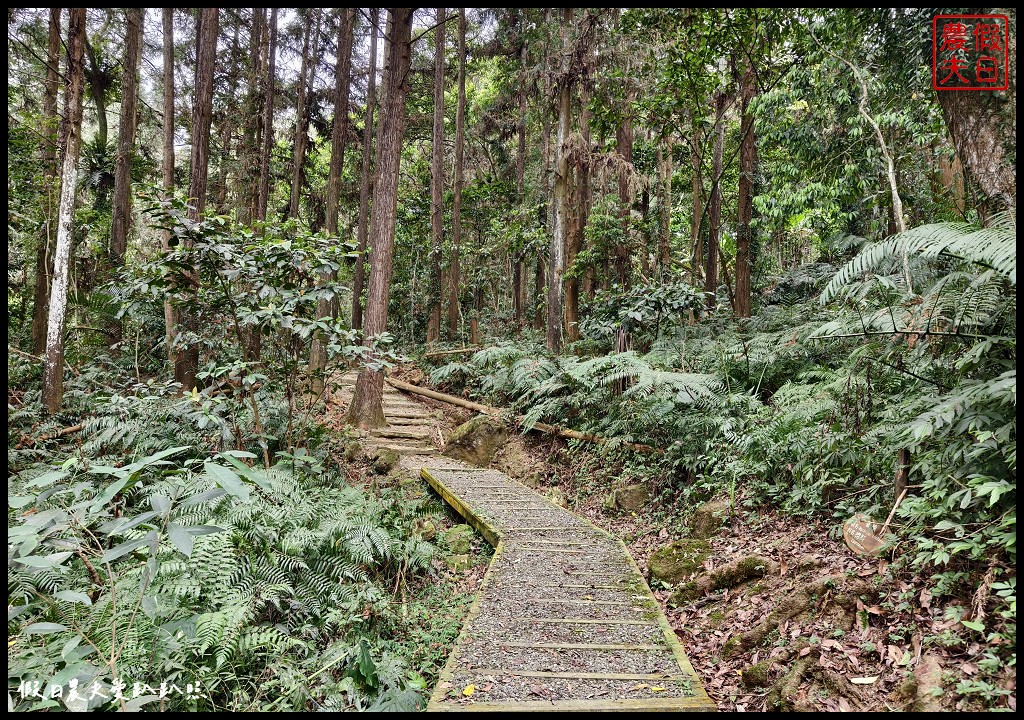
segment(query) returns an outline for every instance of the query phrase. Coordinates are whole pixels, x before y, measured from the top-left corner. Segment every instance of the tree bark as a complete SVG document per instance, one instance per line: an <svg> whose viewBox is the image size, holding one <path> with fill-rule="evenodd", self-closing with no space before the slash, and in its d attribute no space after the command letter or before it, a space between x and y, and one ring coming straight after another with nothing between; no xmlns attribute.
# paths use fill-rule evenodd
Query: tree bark
<svg viewBox="0 0 1024 720"><path fill-rule="evenodd" d="M369 63L363 141L363 151L360 190L357 249L358 253L354 269L352 304L352 329L362 330L362 303L361 299L365 280L366 251L369 232L369 210L371 187L373 148L374 109L376 102L376 67L377 27L379 20L379 8L371 8Z"/></svg>
<svg viewBox="0 0 1024 720"><path fill-rule="evenodd" d="M273 124L276 77L277 14L278 8L271 8L268 35L267 58L267 71L265 80L263 114L263 146L260 159L259 184L259 191L256 212L256 219L261 222L266 222L271 181L270 174L270 161L274 143L274 133Z"/></svg>
<svg viewBox="0 0 1024 720"><path fill-rule="evenodd" d="M342 171L348 131L348 114L352 44L356 8L346 8L342 14L339 31L332 138L332 144L326 202L326 230L332 235L337 235ZM311 341L309 372L312 379L311 388L314 396L318 397L324 389L324 381L320 376L326 366L326 349L318 332ZM320 298L317 303L317 318L330 317L336 304L332 299ZM321 279L325 286L332 286L337 279L337 272L324 274Z"/></svg>
<svg viewBox="0 0 1024 720"><path fill-rule="evenodd" d="M664 150L659 145L659 152L661 156L659 186L659 262L662 279L666 278L666 273L670 271L672 263L671 250L671 228L670 230L672 198L671 192L673 168L673 145L671 136L666 133L663 138Z"/></svg>
<svg viewBox="0 0 1024 720"><path fill-rule="evenodd" d="M111 227L110 259L113 271L123 267L127 248L127 237L130 229L132 208L131 195L131 165L134 152L137 116L138 92L138 71L142 33L143 12L141 8L126 8L125 54L123 88L115 169L113 208ZM119 320L112 324L111 345L120 342L123 328Z"/></svg>
<svg viewBox="0 0 1024 720"><path fill-rule="evenodd" d="M516 185L520 224L525 226L524 185L526 154L526 73L527 62L525 41L523 42L520 51L520 72L518 98L519 114L517 130L518 136L516 163ZM517 331L523 326L526 299L524 251L521 247L513 259L513 298L514 320Z"/></svg>
<svg viewBox="0 0 1024 720"><path fill-rule="evenodd" d="M692 210L691 219L691 245L693 252L691 263L691 283L698 286L703 278L703 245L701 233L702 218L705 206L704 201L704 191L702 169L702 153L701 149L702 137L698 123L691 114L690 123L692 132L691 159L692 174L691 193Z"/></svg>
<svg viewBox="0 0 1024 720"><path fill-rule="evenodd" d="M220 124L220 138L218 152L218 173L215 189L214 206L218 214L227 214L228 181L229 167L231 163L232 137L235 131L233 114L226 111L219 115L218 119ZM240 17L235 9L231 41L227 56L227 62L222 61L221 66L226 66L227 86L227 97L234 99L237 94L239 65L238 61L239 49Z"/></svg>
<svg viewBox="0 0 1024 720"><path fill-rule="evenodd" d="M723 90L718 90L715 96L716 113L715 118L715 134L712 164L712 175L713 181L709 206L709 235L707 251L707 268L705 278L705 295L707 308L712 311L717 305L718 267L719 246L721 234L721 205L722 201L721 184L722 166L725 128L724 111L727 97Z"/></svg>
<svg viewBox="0 0 1024 720"><path fill-rule="evenodd" d="M407 77L411 61L411 33L413 10L406 8L389 9L388 34L389 39L382 82L381 127L373 202L373 219L370 240L373 257L369 282L363 344L373 352L381 334L386 332L393 259L399 173L406 114ZM378 370L364 367L359 374L348 414L348 422L363 428L386 425L382 408L383 374Z"/></svg>
<svg viewBox="0 0 1024 720"><path fill-rule="evenodd" d="M631 282L631 262L629 246L630 225L632 201L629 185L629 171L632 161L633 135L632 119L626 115L617 131L617 152L621 159L618 175L618 190L619 196L622 240L615 248L615 258L614 263L616 279L623 289L629 289Z"/></svg>
<svg viewBox="0 0 1024 720"><path fill-rule="evenodd" d="M755 73L749 61L741 80L741 134L739 179L738 188L737 241L735 269L735 310L737 317L746 318L751 316L751 225L753 210L754 184L757 160L756 143L753 115L749 106L756 93Z"/></svg>
<svg viewBox="0 0 1024 720"><path fill-rule="evenodd" d="M64 332L66 317L70 251L81 139L84 75L83 61L85 38L86 12L85 8L71 8L70 13L67 53L65 104L66 117L63 126L63 139L64 155L61 173L61 188L57 227L54 267L49 304L42 395L42 402L48 413L58 413L62 403L64 358Z"/></svg>
<svg viewBox="0 0 1024 720"><path fill-rule="evenodd" d="M565 262L566 268L571 268L584 244L586 226L589 219L591 200L589 157L591 140L589 104L590 100L590 90L584 82L580 92L579 129L586 157L578 158L573 168L571 225L567 234L566 255ZM580 276L575 273L565 281L564 296L565 338L568 343L579 340L579 308ZM590 65L593 48L588 48L585 55L585 62Z"/></svg>
<svg viewBox="0 0 1024 720"><path fill-rule="evenodd" d="M452 338L457 336L460 313L459 300L461 225L461 210L463 182L465 108L466 96L465 86L466 64L465 42L466 30L466 15L465 8L460 8L458 49L459 55L458 93L456 120L455 165L455 184L453 200L453 243L449 274L449 302L448 309L449 333Z"/></svg>
<svg viewBox="0 0 1024 720"><path fill-rule="evenodd" d="M109 70L101 65L87 34L85 40L85 55L88 60L88 66L84 69L91 97L96 109L96 131L93 142L105 155L108 144L109 136L107 110L107 93L113 83L113 78ZM107 205L107 199L113 183L113 177L104 167L100 171L96 188L95 207L104 209Z"/></svg>
<svg viewBox="0 0 1024 720"><path fill-rule="evenodd" d="M431 167L431 231L432 237L431 254L430 301L430 315L428 321L426 341L428 345L439 340L442 308L442 272L441 268L443 241L443 198L444 176L443 166L444 140L445 31L444 24L445 8L436 8L435 46L434 107Z"/></svg>
<svg viewBox="0 0 1024 720"><path fill-rule="evenodd" d="M298 218L303 173L303 167L308 143L307 72L310 77L308 84L312 87L312 77L315 73L315 59L318 47L320 19L320 12L313 8L315 19L311 25L306 17L306 31L304 35L300 75L297 92L296 113L296 122L293 146L293 157L289 217ZM312 37L312 55L314 59L310 64L310 47Z"/></svg>
<svg viewBox="0 0 1024 720"><path fill-rule="evenodd" d="M569 169L567 157L570 119L570 84L569 75L570 51L570 30L573 12L573 8L565 8L561 28L562 50L555 153L555 171L553 196L554 216L549 255L549 270L547 300L546 344L549 352L556 353L560 352L563 340L563 313L565 290L563 283L563 275L566 265L566 246L568 238L568 195Z"/></svg>
<svg viewBox="0 0 1024 720"><path fill-rule="evenodd" d="M61 8L50 8L48 34L47 69L44 85L42 162L44 173L44 218L37 251L32 326L33 352L38 355L45 353L51 279L53 271L54 228L56 224L54 194L59 192L56 180L58 171L57 162L57 144L58 124L57 105L59 82Z"/></svg>
<svg viewBox="0 0 1024 720"><path fill-rule="evenodd" d="M249 67L245 105L245 129L240 139L240 150L245 189L242 199L243 205L240 219L246 224L252 226L255 219L259 193L259 182L252 182L252 178L259 178L260 152L262 145L262 115L260 108L259 82L263 74L264 48L263 36L266 18L264 8L252 8L249 41Z"/></svg>
<svg viewBox="0 0 1024 720"><path fill-rule="evenodd" d="M1010 88L1003 92L937 92L938 100L955 149L968 178L982 194L979 211L984 221L1001 209L1016 209L1015 152L1015 71L1010 71Z"/></svg>
<svg viewBox="0 0 1024 720"><path fill-rule="evenodd" d="M162 188L165 200L169 200L173 196L174 188L175 152L174 148L175 112L174 44L173 35L173 8L163 8L163 150L162 167ZM173 364L176 352L173 345L177 330L178 319L177 310L168 300L164 300L165 342L169 361ZM170 251L170 229L161 232L161 247L166 252Z"/></svg>
<svg viewBox="0 0 1024 720"><path fill-rule="evenodd" d="M199 221L205 208L207 193L214 71L219 24L218 8L202 8L199 25L192 120L193 131L190 157L189 218L194 221ZM182 347L175 357L174 370L175 380L181 384L182 393L189 392L195 387L199 358L199 346L193 342ZM184 331L194 335L199 329L195 303L191 308L179 310L180 325Z"/></svg>

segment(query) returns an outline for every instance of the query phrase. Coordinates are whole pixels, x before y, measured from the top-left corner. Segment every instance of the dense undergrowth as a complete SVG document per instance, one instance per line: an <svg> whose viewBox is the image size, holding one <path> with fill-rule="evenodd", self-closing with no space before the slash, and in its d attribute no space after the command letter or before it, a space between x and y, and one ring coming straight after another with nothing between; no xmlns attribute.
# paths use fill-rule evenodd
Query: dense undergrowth
<svg viewBox="0 0 1024 720"><path fill-rule="evenodd" d="M860 248L852 260L801 266L765 284L758 313L748 320L705 318L691 325L686 298L676 299L676 311L665 317L663 297L642 290L620 295L617 309L599 295L597 322L581 326L588 337L574 346L575 353L552 357L528 342L502 343L480 351L466 361L434 366L431 381L452 390L463 389L524 416L524 426L540 420L612 438L594 469L608 484L647 481L653 489L696 502L721 494L750 507L770 505L792 514L831 518L837 536L845 519L858 512L885 519L905 486L908 494L896 510L887 543L895 570L925 578L933 596L942 598L959 631L942 643L989 643L984 672L956 690L992 699L1003 693L989 682L1015 663L1016 460L1015 273L1015 217L1005 214L986 230L955 224L927 225L873 246L858 238L842 238L833 249ZM614 440L652 444L665 452L636 454L616 445ZM901 274L903 255L908 255L915 289L908 291ZM624 328L635 349L614 353Z"/></svg>
<svg viewBox="0 0 1024 720"><path fill-rule="evenodd" d="M175 294L185 256L173 253L130 270L110 295L109 308L122 307L126 341L114 349L84 342L72 349L62 412L48 416L40 404L41 363L24 353L12 355L8 378L9 696L16 710L155 709L178 711L417 709L443 663L469 598L434 569L435 545L423 538L424 518L444 512L437 501L368 482L363 468L345 459L346 434L327 431L314 405L304 358L317 333L335 361L360 353L339 323L316 315L318 300L332 297L318 279L338 263L332 241L289 224L267 228L259 240L223 218L188 223L180 207L153 208L157 218L189 241L205 297L203 319L192 341L202 344L200 386L186 395L165 378L162 309L164 298L189 302L188 293ZM242 361L260 336L266 340L257 360Z"/></svg>

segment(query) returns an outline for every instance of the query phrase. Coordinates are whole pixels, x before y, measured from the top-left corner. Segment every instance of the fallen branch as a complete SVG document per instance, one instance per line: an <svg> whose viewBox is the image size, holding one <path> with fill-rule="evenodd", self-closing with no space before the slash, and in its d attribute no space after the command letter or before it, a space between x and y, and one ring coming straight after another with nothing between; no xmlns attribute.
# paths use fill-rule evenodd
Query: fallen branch
<svg viewBox="0 0 1024 720"><path fill-rule="evenodd" d="M461 354L474 353L484 348L478 346L470 347L441 351L437 351L425 353L423 357L427 358Z"/></svg>
<svg viewBox="0 0 1024 720"><path fill-rule="evenodd" d="M24 436L19 443L19 447L24 445L27 441L34 445L43 442L55 439L81 431L84 428L82 424L66 427L34 439Z"/></svg>
<svg viewBox="0 0 1024 720"><path fill-rule="evenodd" d="M388 383L397 389L469 409L491 416L499 417L504 414L501 409L424 388L390 378L385 378ZM536 422L529 429L536 430L569 439L575 439L599 444L616 443L640 451L647 452L664 453L663 449L644 444L624 441L618 441L589 433L585 433L540 422ZM515 420L517 425L522 426L523 418L518 416Z"/></svg>

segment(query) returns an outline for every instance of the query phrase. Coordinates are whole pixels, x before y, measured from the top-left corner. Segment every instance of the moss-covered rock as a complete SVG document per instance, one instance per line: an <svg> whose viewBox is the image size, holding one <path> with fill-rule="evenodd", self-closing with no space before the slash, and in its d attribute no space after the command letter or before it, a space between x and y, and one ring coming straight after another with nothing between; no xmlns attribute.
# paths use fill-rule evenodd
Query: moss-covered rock
<svg viewBox="0 0 1024 720"><path fill-rule="evenodd" d="M378 474L384 475L390 472L398 465L400 458L399 454L392 450L383 448L376 450L371 460L371 468Z"/></svg>
<svg viewBox="0 0 1024 720"><path fill-rule="evenodd" d="M352 440L346 444L343 453L343 458L347 461L353 461L358 459L362 453L362 445L357 441Z"/></svg>
<svg viewBox="0 0 1024 720"><path fill-rule="evenodd" d="M435 523L431 520L423 518L417 522L417 528L421 537L428 541L433 539L437 533L437 528Z"/></svg>
<svg viewBox="0 0 1024 720"><path fill-rule="evenodd" d="M469 568L472 564L468 554L456 554L443 557L443 561L447 567L456 572L460 572Z"/></svg>
<svg viewBox="0 0 1024 720"><path fill-rule="evenodd" d="M546 496L557 505L565 508L567 505L566 497L561 489L557 487L553 487L547 491Z"/></svg>
<svg viewBox="0 0 1024 720"><path fill-rule="evenodd" d="M765 660L745 668L741 673L741 679L744 686L748 688L759 688L768 686L771 666L771 661Z"/></svg>
<svg viewBox="0 0 1024 720"><path fill-rule="evenodd" d="M474 531L472 527L466 524L460 524L454 526L446 531L443 536L445 543L451 554L456 555L464 554L469 552L474 535Z"/></svg>
<svg viewBox="0 0 1024 720"><path fill-rule="evenodd" d="M696 509L691 516L688 523L691 538L707 539L715 535L729 517L731 506L729 499L723 498L705 503Z"/></svg>
<svg viewBox="0 0 1024 720"><path fill-rule="evenodd" d="M650 577L673 585L682 581L699 569L710 551L710 547L706 541L697 539L678 540L655 551L650 557L647 564Z"/></svg>
<svg viewBox="0 0 1024 720"><path fill-rule="evenodd" d="M689 581L679 587L668 600L671 605L678 606L697 599L716 590L734 587L752 578L759 577L777 571L778 567L776 563L760 556L752 555L722 566L716 570L695 580Z"/></svg>
<svg viewBox="0 0 1024 720"><path fill-rule="evenodd" d="M641 483L616 489L613 493L613 503L614 507L620 510L631 512L639 510L650 501L651 495L649 490L646 485Z"/></svg>
<svg viewBox="0 0 1024 720"><path fill-rule="evenodd" d="M484 415L480 415L457 427L448 439L444 452L445 456L473 464L479 467L488 467L498 448L508 439L509 432L507 427L494 418Z"/></svg>

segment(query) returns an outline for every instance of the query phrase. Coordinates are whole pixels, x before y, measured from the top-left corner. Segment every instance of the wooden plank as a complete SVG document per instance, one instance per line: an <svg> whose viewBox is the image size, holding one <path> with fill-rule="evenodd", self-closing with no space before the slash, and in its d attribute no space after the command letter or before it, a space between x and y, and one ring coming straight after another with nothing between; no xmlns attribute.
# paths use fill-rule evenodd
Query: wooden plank
<svg viewBox="0 0 1024 720"><path fill-rule="evenodd" d="M534 678L571 679L622 680L629 681L640 680L669 682L676 681L685 681L689 679L684 675L668 675L659 673L649 674L619 673L560 672L544 671L534 671L510 669L498 669L476 668L471 670L467 668L464 672L483 677L490 675L509 675Z"/></svg>
<svg viewBox="0 0 1024 720"><path fill-rule="evenodd" d="M500 645L504 646L531 649L579 650L592 651L668 651L667 646L651 644L599 644L575 643L534 643L522 641L499 641Z"/></svg>
<svg viewBox="0 0 1024 720"><path fill-rule="evenodd" d="M657 623L648 622L642 620L622 619L606 620L586 618L519 618L523 621L537 623L566 624L609 625L620 625L643 626L657 627Z"/></svg>
<svg viewBox="0 0 1024 720"><path fill-rule="evenodd" d="M705 697L679 697L611 700L600 698L577 700L539 701L470 702L465 704L449 703L428 704L428 711L449 712L552 712L560 713L569 712L664 712L697 711L713 712L717 709L713 703Z"/></svg>
<svg viewBox="0 0 1024 720"><path fill-rule="evenodd" d="M590 605L617 606L631 606L635 603L620 601L577 600L571 599L548 599L534 598L529 601L542 604L567 604Z"/></svg>

